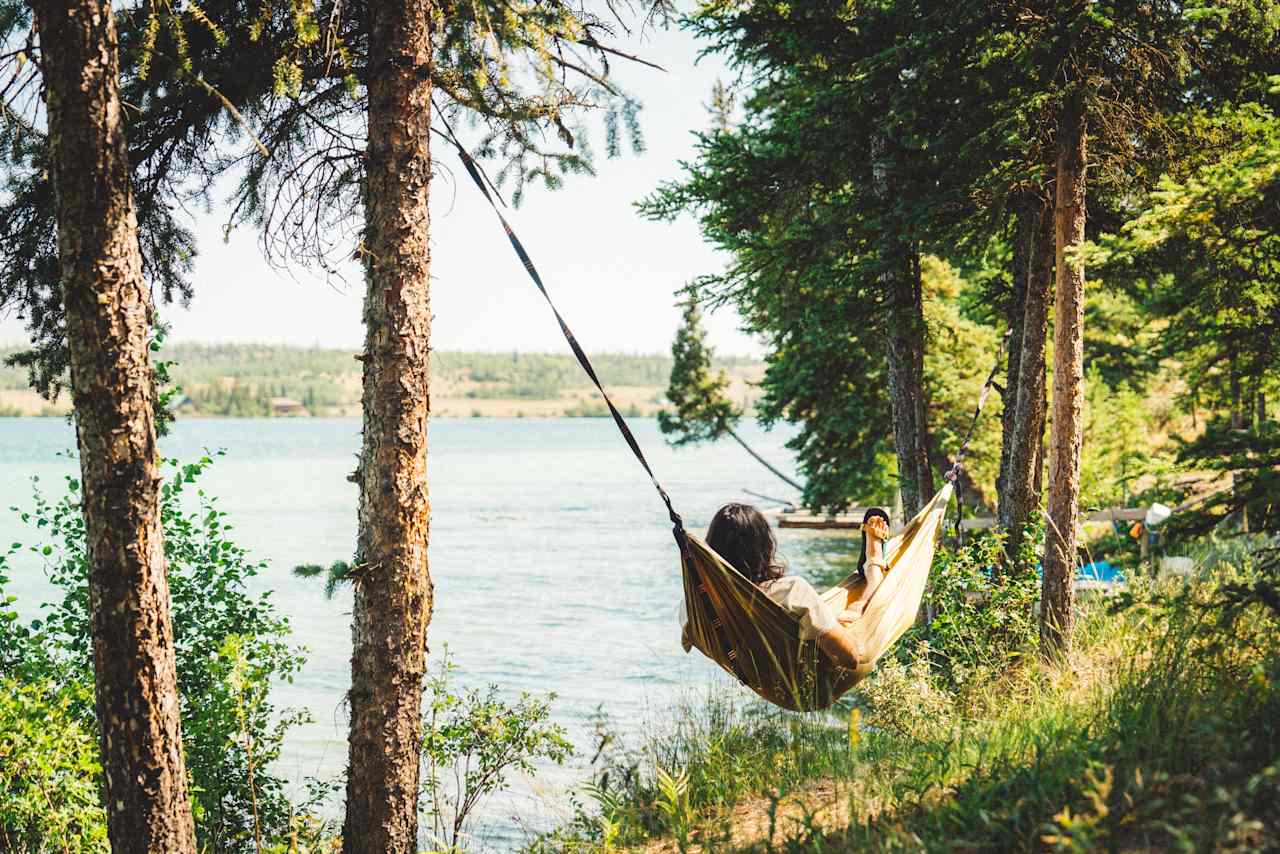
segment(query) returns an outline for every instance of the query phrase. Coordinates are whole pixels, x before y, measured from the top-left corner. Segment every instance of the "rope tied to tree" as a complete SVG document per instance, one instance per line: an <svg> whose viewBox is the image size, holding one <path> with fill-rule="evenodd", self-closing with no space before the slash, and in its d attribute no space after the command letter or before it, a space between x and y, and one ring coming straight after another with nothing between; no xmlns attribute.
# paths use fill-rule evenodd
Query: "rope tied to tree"
<svg viewBox="0 0 1280 854"><path fill-rule="evenodd" d="M962 489L959 477L969 445L975 433L978 422L988 396L995 383L996 377L1013 331L1010 327L1003 335L994 362L980 393L968 430L957 451L954 462L944 476L947 481L953 484L956 493L957 509L955 531L957 539L961 536L961 521L963 516Z"/></svg>
<svg viewBox="0 0 1280 854"><path fill-rule="evenodd" d="M468 173L497 216L511 245L524 268L551 310L563 335L580 365L602 397L617 427L631 451L645 471L667 510L673 529L673 534L684 556L687 550L682 519L675 509L667 492L658 480L625 419L606 391L590 360L555 305L530 256L504 216L495 199L496 187L490 192L491 184L478 165L457 139L448 123L441 114L447 133L445 137L455 149Z"/></svg>
<svg viewBox="0 0 1280 854"><path fill-rule="evenodd" d="M957 451L953 464L943 477L958 486L958 479L968 447L976 431L976 427L988 396L991 390L995 385L995 379L1013 331L1011 327L1004 334L993 365L981 390L968 430Z"/></svg>

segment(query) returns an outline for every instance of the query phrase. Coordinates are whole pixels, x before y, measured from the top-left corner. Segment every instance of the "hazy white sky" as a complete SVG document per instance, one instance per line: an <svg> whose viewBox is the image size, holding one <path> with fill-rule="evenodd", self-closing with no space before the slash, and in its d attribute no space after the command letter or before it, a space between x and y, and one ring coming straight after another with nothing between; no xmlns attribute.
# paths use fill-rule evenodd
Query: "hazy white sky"
<svg viewBox="0 0 1280 854"><path fill-rule="evenodd" d="M598 159L598 177L573 177L559 192L532 191L509 216L571 327L588 351L656 352L668 350L679 319L672 293L697 274L720 269L724 260L703 244L691 217L669 225L641 220L631 205L663 180L679 175L678 161L692 157L692 132L708 124L706 105L714 80L729 76L718 57L696 61L697 43L684 32L669 29L634 38L623 46L666 67L666 73L620 62L614 64L619 80L644 103L641 120L648 150L613 160ZM552 317L509 247L496 220L448 150L436 144L437 162L449 170L439 172L432 184L433 345L439 350L567 351ZM360 278L354 269L345 290L337 290L304 270L283 274L264 263L253 227L240 227L224 244L221 231L226 211L219 206L195 220L200 253L194 275L195 297L189 310L174 306L163 309L175 341L284 343L358 348L362 340ZM759 347L737 329L737 316L725 310L707 319L712 343L721 354L757 354ZM0 343L24 340L21 324L12 317L1 317ZM592 124L594 150L603 150L602 127Z"/></svg>

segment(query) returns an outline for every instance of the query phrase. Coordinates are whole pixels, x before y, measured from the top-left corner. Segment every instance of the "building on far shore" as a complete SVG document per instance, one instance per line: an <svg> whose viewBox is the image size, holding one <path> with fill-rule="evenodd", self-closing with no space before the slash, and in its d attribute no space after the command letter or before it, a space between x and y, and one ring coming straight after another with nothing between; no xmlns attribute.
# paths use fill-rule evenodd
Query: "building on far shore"
<svg viewBox="0 0 1280 854"><path fill-rule="evenodd" d="M303 417L311 415L306 407L300 402L291 398L285 397L272 397L269 401L272 416L281 417Z"/></svg>

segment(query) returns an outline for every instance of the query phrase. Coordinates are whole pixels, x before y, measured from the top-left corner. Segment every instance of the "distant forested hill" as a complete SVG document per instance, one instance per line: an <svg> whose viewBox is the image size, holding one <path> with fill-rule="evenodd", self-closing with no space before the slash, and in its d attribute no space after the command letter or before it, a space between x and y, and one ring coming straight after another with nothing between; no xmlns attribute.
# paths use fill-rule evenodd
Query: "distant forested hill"
<svg viewBox="0 0 1280 854"><path fill-rule="evenodd" d="M174 363L170 372L185 397L179 410L194 415L245 417L273 415L351 415L359 413L361 367L354 350L243 344L179 344L166 347L159 357ZM433 353L432 370L433 414L448 416L535 416L604 414L603 406L577 362L568 354L514 353L469 353L440 351ZM604 383L616 392L616 400L632 415L650 415L660 409L671 366L669 355L598 354L591 357ZM0 414L50 414L67 411L66 395L52 406L31 392L22 369L0 367ZM747 358L718 359L718 364L731 375L734 399L751 405L757 397L755 386L763 366ZM0 358L14 350L0 350Z"/></svg>

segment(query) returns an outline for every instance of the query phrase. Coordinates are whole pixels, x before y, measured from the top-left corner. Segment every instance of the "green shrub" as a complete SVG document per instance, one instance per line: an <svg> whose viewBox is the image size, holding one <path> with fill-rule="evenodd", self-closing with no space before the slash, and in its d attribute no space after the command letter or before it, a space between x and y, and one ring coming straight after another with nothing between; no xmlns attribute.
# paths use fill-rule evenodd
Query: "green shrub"
<svg viewBox="0 0 1280 854"><path fill-rule="evenodd" d="M1001 670L1036 645L1038 639L1037 604L1040 596L1034 546L1040 539L1034 526L1023 540L1022 553L1006 563L1004 552L1005 535L1000 532L983 532L958 548L939 547L932 567L926 601L932 619L910 631L897 648L899 655L911 656L920 641L926 644L931 661L953 689Z"/></svg>
<svg viewBox="0 0 1280 854"><path fill-rule="evenodd" d="M269 694L272 684L293 679L304 662L302 651L290 643L288 620L277 613L268 594L250 595L246 583L266 567L229 538L232 527L215 499L195 485L214 460L207 456L188 466L166 460L170 476L162 485L160 502L165 541L186 760L192 783L193 806L201 848L223 853L254 850L256 838L287 834L292 811L282 780L269 772L289 729L307 717L301 712L275 709ZM32 508L19 516L41 534L42 541L28 550L44 560L47 574L63 598L43 605L40 617L25 628L12 619L5 620L13 645L8 657L9 670L29 682L50 681L82 698L71 708L81 725L94 732L92 697L83 687L94 684L84 531L79 482L68 477L65 495L52 501L37 487Z"/></svg>
<svg viewBox="0 0 1280 854"><path fill-rule="evenodd" d="M542 759L561 764L573 753L562 727L549 722L551 694L546 700L523 694L513 705L500 699L497 685L455 693L450 683L454 667L446 652L442 662L434 669L428 683L421 760L421 794L418 808L428 814L434 851L459 851L478 805L493 794L506 789L510 771L533 772L533 761Z"/></svg>
<svg viewBox="0 0 1280 854"><path fill-rule="evenodd" d="M633 845L651 837L670 835L684 848L695 836L706 847L724 843L732 834L732 809L745 798L762 793L779 800L813 779L847 775L853 766L847 707L831 713L804 715L783 711L727 688L685 697L672 708L668 719L645 733L638 748L629 746L613 731L609 717L599 710L595 722L600 743L591 780L583 789L590 803L574 801L574 814L566 826L531 841L530 851L591 850L591 846ZM851 718L856 728L857 712Z"/></svg>
<svg viewBox="0 0 1280 854"><path fill-rule="evenodd" d="M100 767L96 740L73 710L86 699L73 696L74 689L61 689L48 684L26 684L11 678L0 679L0 851L27 854L62 851L66 854L104 854L109 851L105 814L99 802Z"/></svg>

